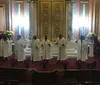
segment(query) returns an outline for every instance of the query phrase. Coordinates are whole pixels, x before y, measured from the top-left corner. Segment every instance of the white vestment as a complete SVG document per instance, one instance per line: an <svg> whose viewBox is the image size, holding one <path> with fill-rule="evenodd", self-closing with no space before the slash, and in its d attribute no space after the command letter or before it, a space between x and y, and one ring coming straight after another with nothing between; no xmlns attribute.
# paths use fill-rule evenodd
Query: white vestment
<svg viewBox="0 0 100 85"><path fill-rule="evenodd" d="M18 39L20 40L16 41L15 47L15 51L16 55L18 61L24 61L25 60L24 53L25 41L22 39Z"/></svg>
<svg viewBox="0 0 100 85"><path fill-rule="evenodd" d="M8 55L11 56L13 52L12 51L12 46L13 40L8 40Z"/></svg>
<svg viewBox="0 0 100 85"><path fill-rule="evenodd" d="M42 47L41 47L43 54L43 59L47 59L47 60L51 58L51 54L50 56L51 52L51 42L48 40L45 41L44 39L41 44Z"/></svg>
<svg viewBox="0 0 100 85"><path fill-rule="evenodd" d="M88 58L88 45L86 40L83 40L81 44L81 40L79 40L78 43L79 47L78 45L79 50L78 48L79 52L79 54L77 58L77 60L79 60L86 61Z"/></svg>
<svg viewBox="0 0 100 85"><path fill-rule="evenodd" d="M66 54L66 50L67 40L66 39L62 37L60 40L59 37L56 41L56 42L58 46L59 51L58 49L58 55L57 60L65 60L67 58Z"/></svg>
<svg viewBox="0 0 100 85"><path fill-rule="evenodd" d="M32 55L32 60L35 61L40 61L41 60L41 56L39 55L40 49L40 40L38 39L34 40L33 38L31 46L32 48L32 53L31 51Z"/></svg>
<svg viewBox="0 0 100 85"><path fill-rule="evenodd" d="M8 58L8 41L4 41L2 38L0 41L0 54L1 58L2 56L6 58L7 56Z"/></svg>
<svg viewBox="0 0 100 85"><path fill-rule="evenodd" d="M89 42L89 55L87 56L92 57L94 56L94 46L93 42Z"/></svg>

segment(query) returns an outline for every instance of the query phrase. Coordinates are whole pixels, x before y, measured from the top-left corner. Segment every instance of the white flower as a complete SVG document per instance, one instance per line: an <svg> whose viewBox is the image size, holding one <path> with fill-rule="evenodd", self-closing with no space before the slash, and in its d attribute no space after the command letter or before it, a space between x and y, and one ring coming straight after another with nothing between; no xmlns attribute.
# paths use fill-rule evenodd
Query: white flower
<svg viewBox="0 0 100 85"><path fill-rule="evenodd" d="M97 35L93 32L89 32L87 36L89 38L95 37Z"/></svg>

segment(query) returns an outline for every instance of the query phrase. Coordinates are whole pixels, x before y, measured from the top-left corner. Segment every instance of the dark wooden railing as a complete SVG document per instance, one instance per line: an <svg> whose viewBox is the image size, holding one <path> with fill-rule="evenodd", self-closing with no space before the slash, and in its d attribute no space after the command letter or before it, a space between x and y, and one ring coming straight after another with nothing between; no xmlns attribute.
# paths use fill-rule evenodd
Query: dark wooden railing
<svg viewBox="0 0 100 85"><path fill-rule="evenodd" d="M27 69L23 69L13 68L0 68L0 79L7 80L16 80L23 81L27 81Z"/></svg>
<svg viewBox="0 0 100 85"><path fill-rule="evenodd" d="M72 69L68 70L69 69L65 70L57 70L50 72L45 71L41 72L36 71L33 69L29 70L31 69L26 69L10 68L0 68L0 85L3 85L8 82L9 83L11 83L11 84L7 84L10 85L17 85L19 81L20 82L25 82L29 80L27 79L32 80L28 82L32 82L33 84L34 85L100 85L100 70L90 69L80 70L76 69L70 70ZM15 83L13 84L12 83Z"/></svg>

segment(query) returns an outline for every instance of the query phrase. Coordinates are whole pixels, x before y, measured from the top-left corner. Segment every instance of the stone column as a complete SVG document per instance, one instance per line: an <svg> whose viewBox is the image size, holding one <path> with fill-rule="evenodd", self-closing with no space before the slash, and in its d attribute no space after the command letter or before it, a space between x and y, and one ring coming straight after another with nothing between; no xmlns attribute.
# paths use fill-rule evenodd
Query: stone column
<svg viewBox="0 0 100 85"><path fill-rule="evenodd" d="M35 1L31 1L30 6L30 35L32 39L33 35L37 35L37 1L33 0Z"/></svg>
<svg viewBox="0 0 100 85"><path fill-rule="evenodd" d="M66 1L65 6L66 4L66 36L67 40L71 40L72 34L72 6L71 1Z"/></svg>

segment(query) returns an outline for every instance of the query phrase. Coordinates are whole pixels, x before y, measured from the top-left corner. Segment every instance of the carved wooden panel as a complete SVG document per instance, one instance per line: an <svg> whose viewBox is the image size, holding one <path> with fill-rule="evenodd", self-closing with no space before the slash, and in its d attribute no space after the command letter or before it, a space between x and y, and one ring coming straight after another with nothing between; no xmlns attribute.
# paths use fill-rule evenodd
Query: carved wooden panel
<svg viewBox="0 0 100 85"><path fill-rule="evenodd" d="M61 1L51 0L46 1L44 0L39 0L38 5L38 32L37 30L39 38L41 39L45 36L43 35L47 35L50 40L55 41L59 34L64 34L65 36L65 30L66 32L65 27L65 15L64 11L65 13L64 9L65 5L64 7L64 1L62 0Z"/></svg>
<svg viewBox="0 0 100 85"><path fill-rule="evenodd" d="M55 41L55 40L58 36L60 34L64 34L64 32L66 31L65 28L64 24L65 26L64 17L64 2L62 1L59 2L55 1L57 2L52 2L52 40Z"/></svg>
<svg viewBox="0 0 100 85"><path fill-rule="evenodd" d="M46 2L43 1L39 2L39 13L38 11L39 15L39 26L38 26L39 28L38 33L40 39L41 37L41 39L46 35L48 35L48 38L51 38L51 2Z"/></svg>

